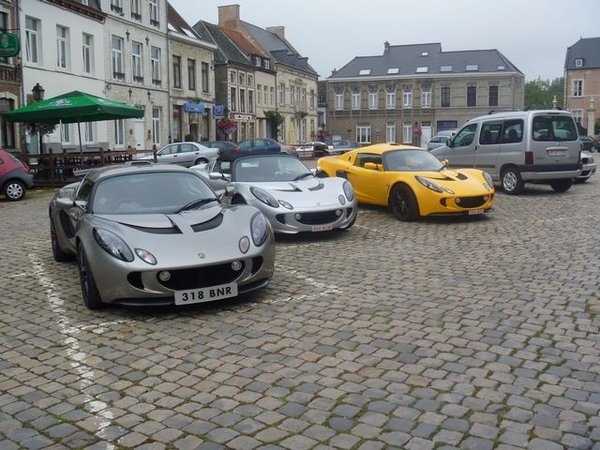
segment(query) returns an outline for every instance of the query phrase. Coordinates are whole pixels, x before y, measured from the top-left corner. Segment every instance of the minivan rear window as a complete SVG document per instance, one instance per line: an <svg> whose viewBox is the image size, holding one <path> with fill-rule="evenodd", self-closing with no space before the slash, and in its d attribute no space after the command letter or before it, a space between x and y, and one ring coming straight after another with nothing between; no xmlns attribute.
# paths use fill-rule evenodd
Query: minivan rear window
<svg viewBox="0 0 600 450"><path fill-rule="evenodd" d="M573 120L570 116L556 115L543 115L533 117L532 130L532 139L535 141L572 141L577 140L577 131Z"/></svg>

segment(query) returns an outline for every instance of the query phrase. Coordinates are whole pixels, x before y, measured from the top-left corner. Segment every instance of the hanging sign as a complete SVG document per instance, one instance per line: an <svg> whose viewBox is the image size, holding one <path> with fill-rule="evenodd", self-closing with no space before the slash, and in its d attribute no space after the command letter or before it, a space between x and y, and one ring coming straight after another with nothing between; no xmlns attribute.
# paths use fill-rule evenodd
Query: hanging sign
<svg viewBox="0 0 600 450"><path fill-rule="evenodd" d="M19 38L16 34L10 33L0 33L0 57L12 57L18 55L20 51L20 42Z"/></svg>

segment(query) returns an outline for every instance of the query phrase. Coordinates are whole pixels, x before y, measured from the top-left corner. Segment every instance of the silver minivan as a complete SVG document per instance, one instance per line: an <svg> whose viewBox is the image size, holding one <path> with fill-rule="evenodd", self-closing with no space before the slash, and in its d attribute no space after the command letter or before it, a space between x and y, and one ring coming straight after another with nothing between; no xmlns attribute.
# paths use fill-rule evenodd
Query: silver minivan
<svg viewBox="0 0 600 450"><path fill-rule="evenodd" d="M548 184L557 192L565 192L572 186L573 180L580 174L580 160L579 156L581 149L576 123L571 113L561 110L526 111L495 113L477 117L468 121L449 142L447 146L439 147L431 151L439 160L448 160L449 167L476 167L489 173L494 180L499 180L505 193L510 194L521 194L525 182Z"/></svg>

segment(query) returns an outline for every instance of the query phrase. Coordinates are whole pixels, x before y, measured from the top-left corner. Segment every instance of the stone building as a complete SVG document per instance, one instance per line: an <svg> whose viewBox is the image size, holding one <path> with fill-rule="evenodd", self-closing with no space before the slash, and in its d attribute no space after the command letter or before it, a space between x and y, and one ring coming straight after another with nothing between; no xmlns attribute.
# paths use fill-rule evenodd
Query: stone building
<svg viewBox="0 0 600 450"><path fill-rule="evenodd" d="M20 57L17 55L12 57L4 56L0 56L0 147L17 152L21 152L21 139L19 139L19 125L8 122L3 119L3 113L7 112L22 106L21 97L21 80ZM18 26L16 2L12 0L0 0L0 33L9 33L18 35Z"/></svg>
<svg viewBox="0 0 600 450"><path fill-rule="evenodd" d="M524 75L503 55L497 50L477 50L444 52L440 43L393 46L385 42L383 55L357 57L327 78L326 101L328 106L327 126L332 135L364 144L383 142L413 143L423 145L438 132L447 129L457 128L470 118L493 111L522 109L524 105Z"/></svg>
<svg viewBox="0 0 600 450"><path fill-rule="evenodd" d="M589 135L596 134L595 128L600 128L597 111L596 103L600 101L600 37L594 38L583 38L568 48L565 61L564 106L572 112L576 119Z"/></svg>

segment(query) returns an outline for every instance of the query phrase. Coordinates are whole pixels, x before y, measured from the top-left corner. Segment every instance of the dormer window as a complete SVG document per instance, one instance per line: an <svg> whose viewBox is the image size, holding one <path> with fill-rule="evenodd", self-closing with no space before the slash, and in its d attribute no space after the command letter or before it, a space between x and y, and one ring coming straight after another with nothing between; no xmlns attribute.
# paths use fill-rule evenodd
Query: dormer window
<svg viewBox="0 0 600 450"><path fill-rule="evenodd" d="M497 70L501 71L505 70L505 66L503 65L498 65L497 68Z"/></svg>
<svg viewBox="0 0 600 450"><path fill-rule="evenodd" d="M359 75L363 76L366 75L370 75L371 71L371 69L362 69L359 71Z"/></svg>
<svg viewBox="0 0 600 450"><path fill-rule="evenodd" d="M430 54L426 51L425 51L421 53L422 58L423 57L426 57Z"/></svg>
<svg viewBox="0 0 600 450"><path fill-rule="evenodd" d="M440 66L440 72L452 72L453 68L452 65L442 65L444 66Z"/></svg>
<svg viewBox="0 0 600 450"><path fill-rule="evenodd" d="M399 68L395 67L397 68L388 68L387 73L388 74L398 74L399 72Z"/></svg>
<svg viewBox="0 0 600 450"><path fill-rule="evenodd" d="M583 67L583 58L576 58L575 61L575 66L576 68L580 68Z"/></svg>
<svg viewBox="0 0 600 450"><path fill-rule="evenodd" d="M466 65L465 71L477 71L479 70L479 66L476 64L472 65Z"/></svg>
<svg viewBox="0 0 600 450"><path fill-rule="evenodd" d="M417 73L427 73L428 71L428 67L426 66L420 66L422 67L417 67L416 72Z"/></svg>

